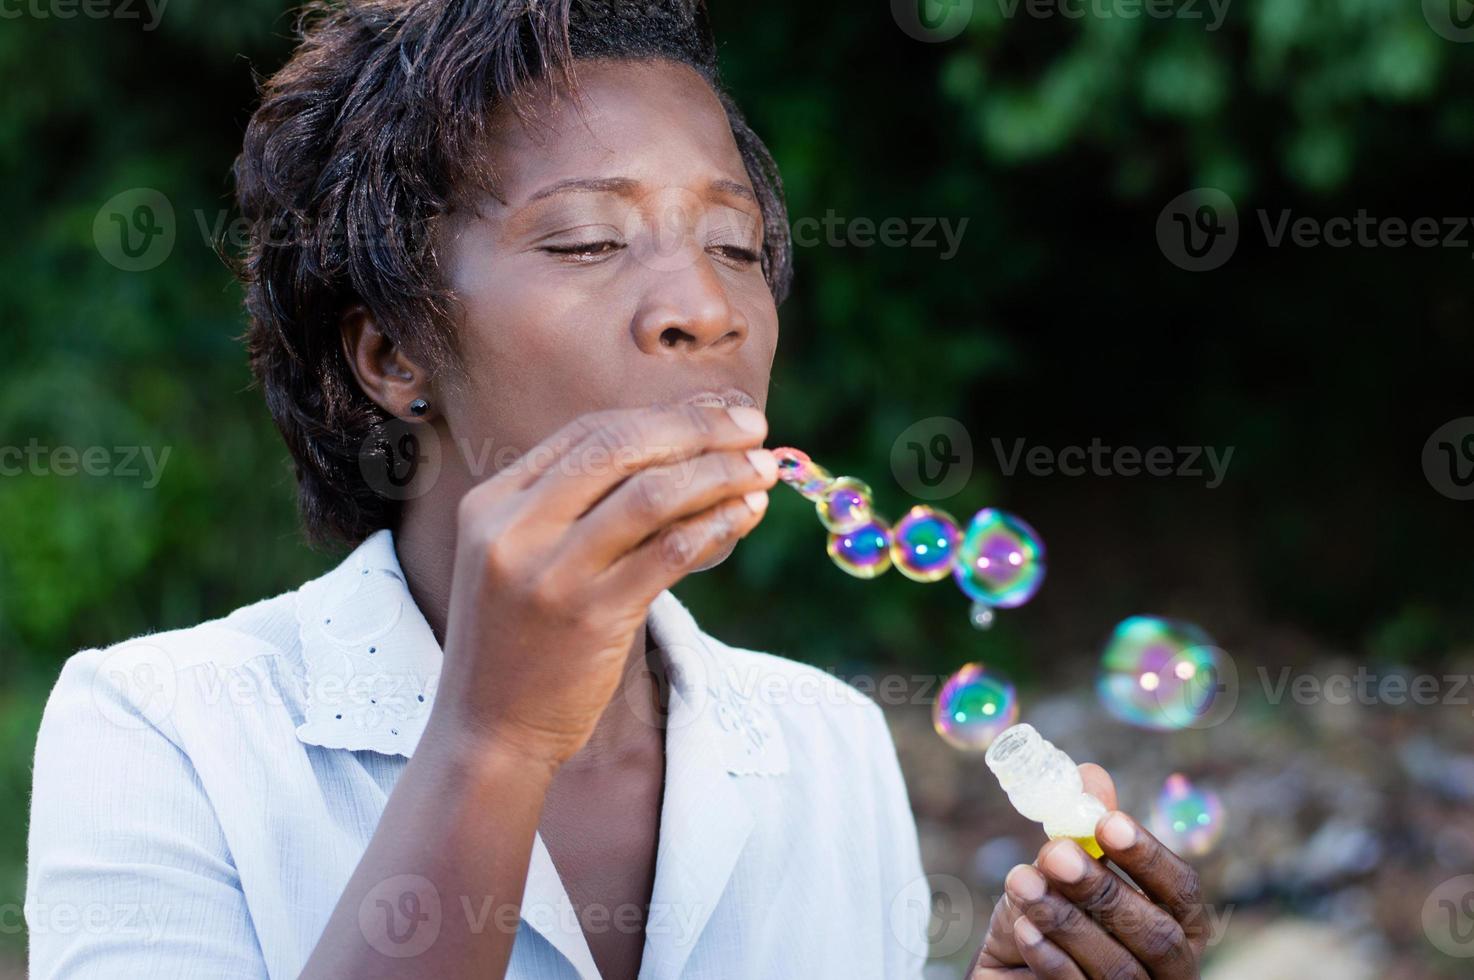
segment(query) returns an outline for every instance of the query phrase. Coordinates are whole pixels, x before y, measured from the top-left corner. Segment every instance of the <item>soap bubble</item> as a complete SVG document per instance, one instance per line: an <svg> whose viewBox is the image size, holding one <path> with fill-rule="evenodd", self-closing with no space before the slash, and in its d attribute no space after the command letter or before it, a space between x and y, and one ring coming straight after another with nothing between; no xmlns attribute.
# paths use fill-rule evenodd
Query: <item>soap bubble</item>
<svg viewBox="0 0 1474 980"><path fill-rule="evenodd" d="M998 735L1013 725L1019 717L1019 704L1014 686L1008 679L978 663L970 663L963 666L944 683L933 707L933 721L936 732L947 742L956 748L968 751L985 751Z"/></svg>
<svg viewBox="0 0 1474 980"><path fill-rule="evenodd" d="M1215 725L1215 708L1231 708L1234 697L1224 697L1230 668L1224 655L1204 630L1191 623L1151 616L1133 616L1121 622L1115 629L1103 653L1097 691L1105 707L1120 720L1148 729L1168 730Z"/></svg>
<svg viewBox="0 0 1474 980"><path fill-rule="evenodd" d="M871 520L873 495L869 486L854 478L842 476L834 480L825 490L822 496L815 504L821 523L832 533L843 533L857 529Z"/></svg>
<svg viewBox="0 0 1474 980"><path fill-rule="evenodd" d="M975 629L984 630L991 628L995 621L996 615L992 607L982 602L974 601L971 606L969 613L970 622Z"/></svg>
<svg viewBox="0 0 1474 980"><path fill-rule="evenodd" d="M807 453L792 447L779 447L771 451L778 466L780 479L789 482L790 477L803 467L811 463L811 460Z"/></svg>
<svg viewBox="0 0 1474 980"><path fill-rule="evenodd" d="M890 569L890 530L882 520L875 518L853 531L831 534L828 540L827 550L836 565L849 574L864 579L873 578Z"/></svg>
<svg viewBox="0 0 1474 980"><path fill-rule="evenodd" d="M919 582L933 582L945 577L951 569L961 537L961 532L955 520L944 511L921 505L912 508L894 527L892 535L892 559L897 569L905 576Z"/></svg>
<svg viewBox="0 0 1474 980"><path fill-rule="evenodd" d="M782 447L772 451L778 466L780 480L792 487L805 497L818 501L833 481L832 475L822 466L813 462L807 454L800 450L789 447Z"/></svg>
<svg viewBox="0 0 1474 980"><path fill-rule="evenodd" d="M957 584L969 597L996 607L1011 608L1024 604L1038 591L1045 573L1045 554L1043 542L1034 529L1018 517L994 508L985 508L974 515L963 538L953 572Z"/></svg>
<svg viewBox="0 0 1474 980"><path fill-rule="evenodd" d="M1218 795L1210 790L1197 788L1184 774L1175 773L1167 778L1151 811L1149 825L1153 834L1174 852L1185 857L1202 857L1211 852L1222 837L1225 822L1223 805Z"/></svg>

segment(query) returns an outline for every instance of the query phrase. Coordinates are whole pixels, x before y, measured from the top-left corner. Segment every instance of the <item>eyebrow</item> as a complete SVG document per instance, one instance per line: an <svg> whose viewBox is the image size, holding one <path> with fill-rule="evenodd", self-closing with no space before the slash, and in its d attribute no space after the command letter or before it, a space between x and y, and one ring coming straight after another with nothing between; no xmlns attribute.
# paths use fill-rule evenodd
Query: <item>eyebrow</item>
<svg viewBox="0 0 1474 980"><path fill-rule="evenodd" d="M558 194L578 191L585 192L614 193L629 196L636 190L638 184L630 178L575 178L558 181L541 189L529 197L528 204Z"/></svg>
<svg viewBox="0 0 1474 980"><path fill-rule="evenodd" d="M631 197L638 189L638 183L632 179L620 177L606 178L574 178L558 181L539 190L528 198L528 204L559 194L574 192L613 193ZM719 178L710 182L708 187L712 190L732 195L754 203L758 203L756 196L747 186L729 179Z"/></svg>

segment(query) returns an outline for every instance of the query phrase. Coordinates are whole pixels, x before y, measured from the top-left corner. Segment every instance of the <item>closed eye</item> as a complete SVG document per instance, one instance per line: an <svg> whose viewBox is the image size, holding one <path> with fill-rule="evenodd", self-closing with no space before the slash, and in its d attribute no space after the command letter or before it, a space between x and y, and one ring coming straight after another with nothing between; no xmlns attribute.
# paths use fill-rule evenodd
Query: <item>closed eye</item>
<svg viewBox="0 0 1474 980"><path fill-rule="evenodd" d="M563 244L542 246L542 250L548 253L561 256L565 256L578 260L585 260L601 258L623 249L626 247L623 243L612 240L600 240L588 242Z"/></svg>
<svg viewBox="0 0 1474 980"><path fill-rule="evenodd" d="M735 245L714 245L709 247L729 260L742 264L750 264L757 263L760 259L759 253L749 248Z"/></svg>

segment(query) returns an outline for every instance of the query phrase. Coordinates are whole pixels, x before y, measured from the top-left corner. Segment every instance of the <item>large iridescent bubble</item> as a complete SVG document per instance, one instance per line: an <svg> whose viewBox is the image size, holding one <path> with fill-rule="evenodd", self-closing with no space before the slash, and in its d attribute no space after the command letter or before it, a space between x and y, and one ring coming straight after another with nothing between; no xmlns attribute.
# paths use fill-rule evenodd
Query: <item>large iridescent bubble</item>
<svg viewBox="0 0 1474 980"><path fill-rule="evenodd" d="M896 568L905 576L919 582L933 582L945 577L951 570L962 535L956 521L945 512L926 506L914 506L895 524L892 534L892 559Z"/></svg>
<svg viewBox="0 0 1474 980"><path fill-rule="evenodd" d="M891 541L890 530L882 520L875 518L850 532L829 534L827 550L836 565L849 574L858 578L867 579L876 577L889 569L891 565L890 547Z"/></svg>
<svg viewBox="0 0 1474 980"><path fill-rule="evenodd" d="M954 747L968 751L985 751L999 734L1017 722L1019 715L1019 704L1014 686L1008 679L978 663L968 663L961 668L945 682L933 707L933 722L936 733Z"/></svg>
<svg viewBox="0 0 1474 980"><path fill-rule="evenodd" d="M821 522L831 533L844 533L857 529L870 521L873 516L873 496L870 487L861 481L851 477L841 476L828 485L816 503L816 509Z"/></svg>
<svg viewBox="0 0 1474 980"><path fill-rule="evenodd" d="M1183 774L1175 773L1168 777L1151 810L1149 825L1154 835L1173 851L1185 857L1202 857L1211 852L1221 839L1225 824L1224 809L1220 798L1213 791L1197 787Z"/></svg>
<svg viewBox="0 0 1474 980"><path fill-rule="evenodd" d="M1099 697L1112 716L1134 725L1155 730L1176 730L1186 728L1207 718L1224 688L1225 667L1222 661L1223 655L1206 632L1192 623L1152 616L1132 616L1117 625L1103 652L1097 686Z"/></svg>
<svg viewBox="0 0 1474 980"><path fill-rule="evenodd" d="M995 508L985 508L974 515L964 535L953 570L956 583L969 597L994 607L1010 608L1025 604L1038 590L1045 575L1045 553L1043 541L1031 526L1018 517Z"/></svg>

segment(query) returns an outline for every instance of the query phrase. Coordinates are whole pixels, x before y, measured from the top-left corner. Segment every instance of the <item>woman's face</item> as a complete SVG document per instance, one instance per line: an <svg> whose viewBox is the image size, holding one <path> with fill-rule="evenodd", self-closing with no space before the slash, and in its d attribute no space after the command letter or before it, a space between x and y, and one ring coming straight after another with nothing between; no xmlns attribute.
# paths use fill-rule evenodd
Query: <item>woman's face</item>
<svg viewBox="0 0 1474 980"><path fill-rule="evenodd" d="M538 125L525 128L506 107L494 121L490 150L496 194L451 217L444 229L442 263L465 316L458 335L464 372L457 385L437 386L441 414L458 451L448 454L445 464L461 466L525 451L575 417L594 410L691 400L764 407L778 332L776 306L758 262L764 236L761 214L726 116L714 92L692 69L671 62L580 62L581 106L540 93L527 96Z"/></svg>

